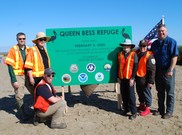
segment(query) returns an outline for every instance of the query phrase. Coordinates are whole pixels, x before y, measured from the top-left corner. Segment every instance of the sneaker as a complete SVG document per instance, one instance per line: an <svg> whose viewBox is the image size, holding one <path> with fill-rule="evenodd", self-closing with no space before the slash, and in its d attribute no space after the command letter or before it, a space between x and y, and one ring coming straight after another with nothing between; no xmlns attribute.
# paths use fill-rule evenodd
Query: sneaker
<svg viewBox="0 0 182 135"><path fill-rule="evenodd" d="M164 119L168 119L172 117L173 117L172 113L167 113L161 117Z"/></svg>
<svg viewBox="0 0 182 135"><path fill-rule="evenodd" d="M148 116L146 115L150 114L150 108L149 107L145 107L147 108L142 112L139 114L142 116Z"/></svg>
<svg viewBox="0 0 182 135"><path fill-rule="evenodd" d="M59 124L51 124L51 128L54 129L65 129L67 127L66 123L61 123Z"/></svg>
<svg viewBox="0 0 182 135"><path fill-rule="evenodd" d="M131 120L134 120L136 118L136 114L133 114L129 116L130 121Z"/></svg>

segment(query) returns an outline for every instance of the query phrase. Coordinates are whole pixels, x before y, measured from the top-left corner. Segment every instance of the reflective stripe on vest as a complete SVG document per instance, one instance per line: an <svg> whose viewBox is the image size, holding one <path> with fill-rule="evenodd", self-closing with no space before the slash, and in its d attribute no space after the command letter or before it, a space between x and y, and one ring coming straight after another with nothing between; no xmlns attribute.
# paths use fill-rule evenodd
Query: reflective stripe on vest
<svg viewBox="0 0 182 135"><path fill-rule="evenodd" d="M22 56L21 57L19 57L19 53L21 52L19 50L17 45L16 46L14 46L14 49L15 49L15 60L17 61L15 62L14 73L15 73L15 75L23 75L24 74L24 69L19 69L20 67L19 67L19 63L20 62L19 59L21 59L23 61ZM22 68L23 68L23 67ZM19 70L18 69L19 69Z"/></svg>
<svg viewBox="0 0 182 135"><path fill-rule="evenodd" d="M134 62L134 56L135 52L131 51L133 52L130 52L130 53L126 59L125 61L125 59L124 52L120 53L119 56L120 57L119 60L119 69L118 74L119 72L119 78L121 79L125 79L123 78L128 79L130 79L132 75L132 73Z"/></svg>
<svg viewBox="0 0 182 135"><path fill-rule="evenodd" d="M39 56L38 55L42 55L37 52L39 52L37 47L35 46L33 47L32 47L34 55L35 62L34 65L35 63L34 67L35 69L36 70L32 71L32 75L35 77L42 77L44 74L44 67L42 69L39 69L41 63L43 66L45 66L43 64L43 60L42 59L39 60ZM47 55L48 59L48 63L50 67L50 61L49 57L47 53L47 52L46 48L45 51ZM28 62L26 63L33 66L33 63ZM40 56L40 58L43 58L41 56ZM40 62L41 60L42 62Z"/></svg>
<svg viewBox="0 0 182 135"><path fill-rule="evenodd" d="M152 53L153 52L147 51L147 53L143 56L141 58L138 63L137 76L142 77L144 77L146 74L147 69L146 71L147 65L146 66L147 62L147 61L149 57Z"/></svg>
<svg viewBox="0 0 182 135"><path fill-rule="evenodd" d="M17 45L13 46L13 47L8 54L7 58L6 59L6 64L8 64L12 66L13 68L13 72L14 70L15 75L23 75L24 73L24 63L21 53L19 49L19 47L20 46ZM26 45L26 53L27 55L28 48Z"/></svg>

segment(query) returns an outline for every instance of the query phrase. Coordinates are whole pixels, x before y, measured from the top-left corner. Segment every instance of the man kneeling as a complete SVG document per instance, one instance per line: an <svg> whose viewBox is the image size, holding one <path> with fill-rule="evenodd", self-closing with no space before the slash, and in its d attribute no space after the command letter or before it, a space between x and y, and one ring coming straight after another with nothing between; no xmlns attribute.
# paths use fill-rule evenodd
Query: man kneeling
<svg viewBox="0 0 182 135"><path fill-rule="evenodd" d="M55 74L55 72L50 68L46 68L48 69L45 69L43 78L38 84L35 89L34 94L34 99L35 103L34 106L35 112L34 121L34 125L38 125L38 117L43 119L49 117L51 117L51 123L50 127L53 128L63 129L67 127L67 126L63 121L63 117L67 104L65 100L63 98L56 95L56 92L52 84L52 80Z"/></svg>

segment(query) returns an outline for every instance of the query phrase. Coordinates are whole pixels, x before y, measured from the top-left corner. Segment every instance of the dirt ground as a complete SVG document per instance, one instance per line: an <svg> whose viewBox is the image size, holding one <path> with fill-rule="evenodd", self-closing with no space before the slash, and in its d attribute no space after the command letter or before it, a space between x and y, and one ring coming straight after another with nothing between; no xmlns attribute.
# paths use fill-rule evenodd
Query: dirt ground
<svg viewBox="0 0 182 135"><path fill-rule="evenodd" d="M65 87L65 95L68 105L68 111L64 117L67 124L67 129L51 129L46 123L42 123L37 126L32 125L32 120L30 120L26 123L20 123L18 117L16 113L15 105L14 92L10 84L9 76L7 68L4 64L0 64L0 134L3 135L51 135L115 135L121 135L119 134L128 135L182 135L182 70L182 66L176 66L177 71L176 78L175 97L176 95L174 115L171 119L163 119L159 116L154 116L151 114L145 117L139 116L134 120L129 120L127 116L122 116L121 111L117 109L117 99L116 94L114 91L114 84L109 84L99 85L91 96L88 99L81 90L79 86L71 86L72 94L67 93L69 88ZM27 107L27 111L31 112L32 103L33 101L31 96L27 91L25 97L25 102ZM157 100L155 86L152 90L153 98L152 111L157 110ZM59 95L61 95L61 87L56 87ZM138 98L137 101L138 104Z"/></svg>

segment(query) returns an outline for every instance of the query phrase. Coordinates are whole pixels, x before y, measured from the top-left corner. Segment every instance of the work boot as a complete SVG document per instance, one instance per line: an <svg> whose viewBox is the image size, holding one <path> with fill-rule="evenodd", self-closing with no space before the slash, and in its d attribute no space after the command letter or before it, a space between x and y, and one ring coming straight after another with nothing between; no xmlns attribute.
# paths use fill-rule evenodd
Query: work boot
<svg viewBox="0 0 182 135"><path fill-rule="evenodd" d="M35 126L39 125L39 117L35 114L37 113L34 113L33 124Z"/></svg>
<svg viewBox="0 0 182 135"><path fill-rule="evenodd" d="M66 123L60 123L58 124L54 123L52 124L51 122L51 128L54 129L65 129L67 127Z"/></svg>
<svg viewBox="0 0 182 135"><path fill-rule="evenodd" d="M139 111L145 111L146 107L144 103L140 103L140 106L138 108Z"/></svg>
<svg viewBox="0 0 182 135"><path fill-rule="evenodd" d="M150 114L150 107L146 107L144 111L140 113L141 116L145 116L149 114Z"/></svg>

